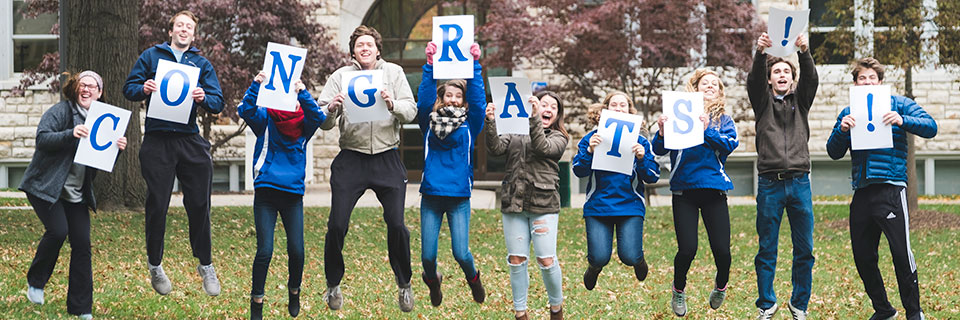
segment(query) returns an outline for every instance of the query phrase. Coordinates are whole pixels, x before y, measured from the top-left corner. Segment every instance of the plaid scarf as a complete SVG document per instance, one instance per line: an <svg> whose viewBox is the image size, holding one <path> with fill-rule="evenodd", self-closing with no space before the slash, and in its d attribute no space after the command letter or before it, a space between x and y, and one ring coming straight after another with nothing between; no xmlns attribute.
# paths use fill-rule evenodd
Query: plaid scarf
<svg viewBox="0 0 960 320"><path fill-rule="evenodd" d="M446 106L430 114L430 127L436 136L441 140L445 139L447 136L461 126L466 121L466 111L464 108L451 106Z"/></svg>
<svg viewBox="0 0 960 320"><path fill-rule="evenodd" d="M269 115L272 119L278 131L284 136L292 140L296 140L301 136L303 129L303 123L304 115L303 110L298 108L298 110L291 112L268 108L267 111Z"/></svg>

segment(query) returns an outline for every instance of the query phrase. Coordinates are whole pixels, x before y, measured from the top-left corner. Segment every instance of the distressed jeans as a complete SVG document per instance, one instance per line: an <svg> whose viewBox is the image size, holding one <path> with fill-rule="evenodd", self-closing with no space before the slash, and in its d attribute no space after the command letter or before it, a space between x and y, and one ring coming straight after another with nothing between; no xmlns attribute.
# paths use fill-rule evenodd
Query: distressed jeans
<svg viewBox="0 0 960 320"><path fill-rule="evenodd" d="M527 309L527 296L529 285L528 265L529 249L532 242L545 287L548 293L550 306L559 306L563 302L562 283L562 276L556 252L558 217L558 213L548 214L535 214L524 212L518 213L503 213L502 218L505 241L508 254L507 260L510 270L510 278L515 311L523 311ZM510 260L511 256L522 258L522 262L513 264Z"/></svg>

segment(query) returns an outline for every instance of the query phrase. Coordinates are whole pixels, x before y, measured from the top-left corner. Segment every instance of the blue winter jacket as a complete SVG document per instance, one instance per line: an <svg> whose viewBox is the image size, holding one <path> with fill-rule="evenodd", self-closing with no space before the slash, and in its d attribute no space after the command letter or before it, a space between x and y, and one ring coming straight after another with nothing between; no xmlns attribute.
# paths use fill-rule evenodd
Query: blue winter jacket
<svg viewBox="0 0 960 320"><path fill-rule="evenodd" d="M124 97L131 101L140 101L147 100L149 109L149 96L142 91L145 82L156 77L157 66L160 59L176 62L176 58L167 42L149 48L142 53L129 73L123 88ZM187 51L183 53L180 63L200 68L200 72L198 86L204 90L205 96L203 101L198 105L208 112L216 114L223 110L223 100L222 91L215 71L212 65L207 59L200 55L200 50L194 46ZM199 129L196 123L197 105L196 101L190 114L188 122L184 124L146 117L145 124L145 133L158 132L198 133ZM189 93L186 99L191 99Z"/></svg>
<svg viewBox="0 0 960 320"><path fill-rule="evenodd" d="M431 130L429 116L437 99L437 81L433 77L433 65L427 64L423 66L422 80L419 86L417 120L424 137L424 153L425 161L420 190L420 193L435 196L470 197L473 183L473 164L472 160L476 139L483 126L486 106L485 90L482 75L482 68L479 62L474 62L474 77L467 80L467 87L464 98L468 106L467 119L461 126L441 141Z"/></svg>
<svg viewBox="0 0 960 320"><path fill-rule="evenodd" d="M253 82L247 91L238 109L239 114L253 131L257 137L254 148L252 168L255 188L267 187L286 192L303 195L305 174L306 159L305 152L308 142L325 119L326 115L320 108L307 90L303 90L298 93L298 100L304 113L303 124L303 131L300 137L294 140L282 135L275 126L274 122L268 113L267 108L256 105L257 96L261 83Z"/></svg>
<svg viewBox="0 0 960 320"><path fill-rule="evenodd" d="M669 151L671 163L671 170L670 187L671 191L678 191L694 189L706 189L729 190L734 189L733 183L724 170L725 160L738 147L739 143L737 132L733 119L725 114L720 117L719 124L711 119L704 133L704 143L699 145L681 150L669 150L664 148L664 140L659 131L653 139L653 152L658 155L666 155Z"/></svg>
<svg viewBox="0 0 960 320"><path fill-rule="evenodd" d="M584 136L578 144L578 151L573 160L573 170L575 175L582 178L589 177L587 189L587 199L583 211L584 216L645 216L644 189L644 183L653 183L659 180L660 174L659 165L654 159L649 142L641 135L636 142L644 146L645 152L642 161L634 160L634 170L630 176L621 173L592 169L593 154L589 152L589 140L598 131L595 129Z"/></svg>
<svg viewBox="0 0 960 320"><path fill-rule="evenodd" d="M903 96L891 96L891 109L901 115L903 121L902 125L892 125L893 148L862 150L851 151L852 177L852 186L855 190L876 181L907 181L907 173L906 160L908 153L906 131L924 138L933 138L937 133L937 125L934 119L928 114L915 101ZM849 106L842 110L826 145L829 156L835 160L842 159L851 145L850 132L842 132L840 126L842 118L851 113ZM858 125L867 125L866 119L857 119ZM878 117L873 120L879 122Z"/></svg>

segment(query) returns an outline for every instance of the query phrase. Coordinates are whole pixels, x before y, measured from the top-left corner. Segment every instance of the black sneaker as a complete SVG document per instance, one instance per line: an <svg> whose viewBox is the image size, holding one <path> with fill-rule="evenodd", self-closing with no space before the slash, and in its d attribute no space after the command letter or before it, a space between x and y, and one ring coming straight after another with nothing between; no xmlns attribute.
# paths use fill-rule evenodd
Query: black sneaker
<svg viewBox="0 0 960 320"><path fill-rule="evenodd" d="M592 266L588 266L588 267L584 273L583 277L583 281L584 285L587 290L593 290L596 284L599 275L603 268L596 268Z"/></svg>
<svg viewBox="0 0 960 320"><path fill-rule="evenodd" d="M250 312L250 319L253 320L262 320L262 316L263 302L258 303L253 299L251 297Z"/></svg>
<svg viewBox="0 0 960 320"><path fill-rule="evenodd" d="M426 274L422 274L422 280L427 286L429 290L429 294L432 306L440 306L443 298L441 289L442 275L437 271L436 278L432 279L427 278Z"/></svg>
<svg viewBox="0 0 960 320"><path fill-rule="evenodd" d="M291 317L297 317L300 311L300 300L299 298L300 292L299 288L296 293L291 292L293 291L288 291L288 296L289 300L288 305L288 310Z"/></svg>
<svg viewBox="0 0 960 320"><path fill-rule="evenodd" d="M635 265L634 266L635 275L638 281L642 281L641 282L645 280L648 274L648 266L645 260L645 256L641 258L640 262Z"/></svg>
<svg viewBox="0 0 960 320"><path fill-rule="evenodd" d="M480 273L478 270L474 280L467 279L468 284L471 290L472 295L475 302L479 303L483 303L485 300L486 293L483 285L480 278Z"/></svg>

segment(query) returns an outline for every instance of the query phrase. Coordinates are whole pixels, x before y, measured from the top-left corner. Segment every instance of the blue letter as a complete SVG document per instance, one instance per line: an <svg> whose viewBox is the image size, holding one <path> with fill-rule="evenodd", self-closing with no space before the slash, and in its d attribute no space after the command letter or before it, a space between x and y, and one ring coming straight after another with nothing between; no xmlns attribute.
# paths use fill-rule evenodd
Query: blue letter
<svg viewBox="0 0 960 320"><path fill-rule="evenodd" d="M273 56L273 64L271 69L270 78L265 88L269 90L276 90L275 86L273 85L274 77L278 68L279 68L281 79L285 92L289 94L290 83L297 63L302 57L294 55L288 55L288 56L292 62L292 65L289 74L287 74L278 51L273 51L269 53Z"/></svg>
<svg viewBox="0 0 960 320"><path fill-rule="evenodd" d="M119 122L120 118L114 115L109 113L105 113L97 119L94 123L90 133L90 139L91 145L94 149L98 151L102 151L108 148L112 143L112 141L108 141L105 145L99 145L96 140L98 130L101 124L104 119L108 118L113 120L113 130L116 130Z"/></svg>
<svg viewBox="0 0 960 320"><path fill-rule="evenodd" d="M161 82L160 89L159 88L162 101L169 106L175 106L180 105L184 101L187 96L189 92L189 85L190 87L189 79L186 73L180 70L171 70L164 76ZM170 101L167 96L167 89L169 82L171 78L174 74L179 75L183 78L183 87L180 96L174 101Z"/></svg>
<svg viewBox="0 0 960 320"><path fill-rule="evenodd" d="M375 97L376 88L372 88L361 91L368 96L368 101L365 103L361 103L358 98L356 94L355 84L358 78L363 78L367 79L369 83L373 84L372 83L373 76L368 74L366 75L361 75L353 78L349 81L348 88L348 94L352 102L359 107L364 108L372 106L376 102Z"/></svg>
<svg viewBox="0 0 960 320"><path fill-rule="evenodd" d="M627 128L628 132L632 132L635 123L625 120L610 118L608 118L606 124L605 122L604 127L608 127L612 124L616 125L615 133L611 148L611 150L607 152L607 155L617 157L621 157L619 150L619 146L624 126Z"/></svg>
<svg viewBox="0 0 960 320"><path fill-rule="evenodd" d="M678 121L682 121L687 124L687 129L682 131L675 120L674 125L674 131L681 134L685 134L691 132L693 128L693 119L688 115L684 113L680 112L680 105L686 105L687 112L692 112L692 101L688 100L681 99L676 101L674 105L674 113L676 116Z"/></svg>
<svg viewBox="0 0 960 320"><path fill-rule="evenodd" d="M439 26L443 33L443 38L441 56L438 61L441 62L452 61L448 54L448 49L452 49L457 61L467 61L467 58L462 53L457 45L463 36L463 30L459 25L453 24L443 24ZM449 38L449 33L450 29L454 29L457 33L455 38L451 40Z"/></svg>
<svg viewBox="0 0 960 320"><path fill-rule="evenodd" d="M512 117L508 112L510 106L516 106L518 109L517 117L524 118L529 118L529 116L526 112L523 105L522 100L519 93L516 88L516 83L509 82L504 84L507 88L505 100L502 113L501 112L500 118L510 118Z"/></svg>

